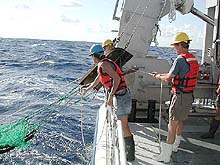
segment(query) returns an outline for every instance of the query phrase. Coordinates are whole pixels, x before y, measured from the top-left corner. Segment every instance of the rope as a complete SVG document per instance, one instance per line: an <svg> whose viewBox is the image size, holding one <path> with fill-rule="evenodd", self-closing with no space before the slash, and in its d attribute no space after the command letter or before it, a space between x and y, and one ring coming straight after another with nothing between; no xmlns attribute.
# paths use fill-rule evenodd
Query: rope
<svg viewBox="0 0 220 165"><path fill-rule="evenodd" d="M167 3L167 0L162 1L164 2L164 4L160 13L159 18L158 16L158 21L160 21L162 17L162 14Z"/></svg>
<svg viewBox="0 0 220 165"><path fill-rule="evenodd" d="M111 147L109 152L108 147L109 146L108 144L110 141L110 135L108 131L109 130L111 129L108 129L110 124L109 122L112 121L108 118L110 118L109 111L107 110L106 120L107 126L106 133L107 131L106 136L107 134L106 139L106 146L105 144L106 148L106 158L110 157L108 156L111 155ZM106 165L110 164L108 163L108 159L106 159Z"/></svg>
<svg viewBox="0 0 220 165"><path fill-rule="evenodd" d="M49 105L48 105L47 109L49 109L50 106L58 104L58 105L65 100L70 98L70 96L77 96L75 95L79 94L79 89L80 88L76 88L76 89L78 92L78 93L75 93L75 91L73 88L67 95L61 96L61 97L60 99L54 102ZM73 101L72 104L80 103L80 101L84 100L89 97L92 93L93 92L89 92L89 93L78 99ZM57 109L53 110L45 117L45 118L40 121L40 123L46 122L48 119L49 121L49 119L56 110ZM39 110L39 114L42 110L45 110L45 108L40 111Z"/></svg>
<svg viewBox="0 0 220 165"><path fill-rule="evenodd" d="M170 0L170 10L168 15L169 21L170 23L176 19L176 11L175 4L176 0Z"/></svg>
<svg viewBox="0 0 220 165"><path fill-rule="evenodd" d="M148 3L145 8L141 15L134 28L129 39L126 43L124 48L125 50L128 46L133 36L137 29L137 26L140 22L145 14L145 12L149 6L151 1L152 0L149 0Z"/></svg>
<svg viewBox="0 0 220 165"><path fill-rule="evenodd" d="M112 107L108 109L109 111L110 118L111 122L110 128L111 132L110 132L112 136L111 140L112 142L112 147L114 151L115 147L118 149L119 149L119 147L117 144L118 137L117 134L117 117L115 113L115 111L116 109ZM112 152L112 161L114 160L115 156L115 152Z"/></svg>
<svg viewBox="0 0 220 165"><path fill-rule="evenodd" d="M162 94L163 90L163 83L161 79L161 84L160 89L161 87L160 92L160 103L159 116L159 145L161 141L161 132L160 134L161 130L160 132L161 128L161 124L162 110L162 96L163 92Z"/></svg>
<svg viewBox="0 0 220 165"><path fill-rule="evenodd" d="M45 110L46 109L50 109L48 108L56 104L59 104L63 101L67 99L71 96L73 96L71 95L75 96L79 93L79 86L75 86L77 87L71 89L67 94L62 96L57 99L59 100L56 100L45 107L42 108L34 112L27 115L26 118L29 119L33 117L34 116L35 116ZM78 93L76 93L77 91Z"/></svg>
<svg viewBox="0 0 220 165"><path fill-rule="evenodd" d="M81 111L81 134L83 146L85 147L84 133L83 130L83 113L82 106L84 105L81 104L80 113ZM81 102L82 102L82 96L81 98Z"/></svg>
<svg viewBox="0 0 220 165"><path fill-rule="evenodd" d="M146 6L139 19L136 23L134 28L133 29L131 34L128 40L125 44L124 49L126 50L129 45L132 38L135 32L136 32L137 26L140 22L145 13L145 12L147 9L151 1L152 0L148 0L148 4ZM119 34L118 38L115 39L117 45L118 41L119 42L125 31L129 25L131 21L134 17L139 8L143 6L142 4L146 1L144 0L141 1L143 2L139 3L139 4L134 11L130 19L126 24L120 35Z"/></svg>
<svg viewBox="0 0 220 165"><path fill-rule="evenodd" d="M30 124L29 121L31 118L40 113L44 110L47 109L53 105L59 104L63 101L67 99L71 100L70 97L79 93L79 87L74 87L70 92L63 96L62 96L57 100L53 102L47 106L39 110L28 116L28 115L23 118L18 120L19 121L14 121L10 123L1 124L0 127L0 153L4 153L9 151L15 148L16 147L20 147L27 146L30 144L29 140L32 139L37 130L45 121L49 120L49 117L57 110L54 110L50 111L48 115L47 115L37 123ZM82 110L81 113L81 124L82 142L85 147L85 143L83 131L83 119ZM79 99L74 101L74 103L81 102L84 98L83 96ZM85 98L89 96L90 94L89 92L86 96L85 94ZM75 91L78 90L78 92Z"/></svg>
<svg viewBox="0 0 220 165"><path fill-rule="evenodd" d="M125 30L126 30L131 21L134 17L135 14L140 7L141 5L142 7L142 4L143 4L145 0L142 0L142 3L139 4L136 8L132 15L130 19L126 24L123 30L122 31L122 32L118 37L116 40L117 43L123 35Z"/></svg>
<svg viewBox="0 0 220 165"><path fill-rule="evenodd" d="M159 27L159 24L155 24L155 26L152 31L152 42L156 43L155 44L155 46L159 45L158 41L157 40L157 34L159 30L160 34L161 37L161 31ZM164 0L163 2L163 6L159 15L158 20L159 22L161 20L162 14L167 3L167 0Z"/></svg>
<svg viewBox="0 0 220 165"><path fill-rule="evenodd" d="M19 113L25 109L26 109L30 106L26 106L22 108L18 110L17 110L14 112L1 119L1 123L2 122L14 115L17 115L15 114ZM78 82L79 79L74 80L73 82L71 82L62 88L65 88L77 82ZM48 97L52 95L56 92L53 92L49 94L46 96L42 98L44 99L48 100L45 98L50 98ZM7 112L3 113L0 115L6 115Z"/></svg>
<svg viewBox="0 0 220 165"><path fill-rule="evenodd" d="M117 147L119 151L119 147L117 142L118 138L117 131L117 117L115 113L116 109L107 105L108 94L106 94L105 104L106 112L106 116L103 127L102 128L101 133L99 139L98 138L95 145L95 149L99 143L104 132L105 124L107 124L106 133L106 146L105 144L106 150L106 158L109 158L110 156L110 164L115 164L114 159L115 161L115 147ZM109 159L106 159L106 164L109 164ZM120 153L118 152L117 152L118 154Z"/></svg>
<svg viewBox="0 0 220 165"><path fill-rule="evenodd" d="M154 41L156 48L159 44L156 37L157 37L158 30L160 33L160 37L161 35L161 31L159 27L159 24L155 24L155 26L152 31L152 41L153 43Z"/></svg>

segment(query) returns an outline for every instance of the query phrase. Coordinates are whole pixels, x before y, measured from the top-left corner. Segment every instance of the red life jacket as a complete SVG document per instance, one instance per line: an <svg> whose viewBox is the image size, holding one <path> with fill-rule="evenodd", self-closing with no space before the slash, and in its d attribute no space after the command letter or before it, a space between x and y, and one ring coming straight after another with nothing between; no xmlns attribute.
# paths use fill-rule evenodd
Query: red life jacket
<svg viewBox="0 0 220 165"><path fill-rule="evenodd" d="M196 58L193 54L181 54L181 56L185 58L186 61L189 65L189 70L185 75L183 78L180 78L178 74L171 80L172 86L171 93L173 93L178 90L184 93L189 93L193 92L194 89L197 82L198 74L199 70L199 66L198 62Z"/></svg>
<svg viewBox="0 0 220 165"><path fill-rule="evenodd" d="M112 79L107 73L103 73L102 70L102 68L98 66L98 71L97 69L98 73L100 82L101 82L106 90L110 90L112 86ZM122 72L120 68L116 63L109 59L105 58L100 61L101 62L107 61L111 63L115 66L114 69L118 75L119 75L121 80L117 90L119 90L125 87L127 87L124 76L123 77Z"/></svg>
<svg viewBox="0 0 220 165"><path fill-rule="evenodd" d="M217 94L220 94L220 78L218 81L218 85L216 91Z"/></svg>

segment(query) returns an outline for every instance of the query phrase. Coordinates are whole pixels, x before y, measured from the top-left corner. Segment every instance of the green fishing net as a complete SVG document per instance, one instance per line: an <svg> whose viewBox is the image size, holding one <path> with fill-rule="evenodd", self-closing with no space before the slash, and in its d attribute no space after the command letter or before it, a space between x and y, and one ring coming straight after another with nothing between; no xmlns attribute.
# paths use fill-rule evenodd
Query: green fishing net
<svg viewBox="0 0 220 165"><path fill-rule="evenodd" d="M72 97L76 96L79 92L79 88L78 86L76 87L71 89L66 95L62 96L50 104L34 112L29 114L25 117L19 120L10 122L8 123L0 124L0 154L7 152L17 147L25 147L30 145L31 143L29 140L33 138L36 132L42 124L42 123L46 122L55 111L56 110L49 107L51 107L60 104L63 100L70 99L71 95ZM48 114L41 118L41 120L33 123L28 122L35 116L44 112L47 110ZM77 103L83 100L79 98L72 102ZM89 94L85 96L87 98Z"/></svg>
<svg viewBox="0 0 220 165"><path fill-rule="evenodd" d="M13 147L24 147L28 145L29 144L28 141L30 137L30 133L34 133L33 132L37 127L37 125L31 124L30 125L26 119L20 119L22 120L11 122L12 123L1 124L0 127L0 149L6 147L12 146Z"/></svg>

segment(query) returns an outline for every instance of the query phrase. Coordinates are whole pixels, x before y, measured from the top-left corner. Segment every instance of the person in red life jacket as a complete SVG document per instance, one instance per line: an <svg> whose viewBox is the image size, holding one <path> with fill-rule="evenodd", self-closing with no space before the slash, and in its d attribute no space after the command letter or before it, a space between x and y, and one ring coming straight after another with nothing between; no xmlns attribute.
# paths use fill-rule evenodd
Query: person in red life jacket
<svg viewBox="0 0 220 165"><path fill-rule="evenodd" d="M206 139L210 138L214 138L214 136L219 127L220 123L220 77L218 81L218 87L217 85L216 91L217 95L215 103L216 105L216 112L215 116L212 120L210 124L210 126L209 131L201 136L201 138Z"/></svg>
<svg viewBox="0 0 220 165"><path fill-rule="evenodd" d="M131 111L132 101L130 92L126 84L125 79L120 68L116 63L111 60L107 58L105 58L104 51L104 50L101 45L97 44L94 44L90 49L91 54L94 64L97 64L98 68L97 69L98 74L94 81L88 86L86 88L86 86L81 89L82 93L86 93L89 89L91 89L95 87L101 82L107 94L107 105L112 107L116 109L116 114L119 120L121 120L124 137L125 143L126 152L128 161L133 161L135 158L135 146L133 136L129 128L128 121L128 115Z"/></svg>
<svg viewBox="0 0 220 165"><path fill-rule="evenodd" d="M192 107L193 97L193 91L197 82L197 80L199 69L199 65L197 60L195 56L188 51L190 42L191 41L186 33L182 32L177 32L174 37L171 45L175 48L177 56L170 69L168 73L161 74L161 73L154 72L150 73L156 78L160 80L171 82L172 86L171 92L171 96L169 108L169 115L168 134L166 142L161 142L161 153L158 155L154 155L154 159L158 161L169 162L172 154L172 151L176 152L178 151L178 147L180 143L181 136L183 129L183 122L188 116L189 112Z"/></svg>

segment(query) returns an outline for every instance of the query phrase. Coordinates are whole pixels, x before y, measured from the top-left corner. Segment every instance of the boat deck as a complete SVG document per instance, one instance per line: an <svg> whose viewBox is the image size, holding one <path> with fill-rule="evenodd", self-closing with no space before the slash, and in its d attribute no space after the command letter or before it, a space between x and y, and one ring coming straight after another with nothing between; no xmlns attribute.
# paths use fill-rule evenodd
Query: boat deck
<svg viewBox="0 0 220 165"><path fill-rule="evenodd" d="M185 124L180 146L178 152L176 153L173 152L171 161L168 163L157 162L152 159L153 155L157 154L159 153L158 132L158 128L159 124L151 123L129 123L131 129L133 133L136 146L136 161L128 164L137 165L159 165L163 164L178 165L215 165L220 164L220 128L217 132L214 139L201 139L200 136L204 133L208 131L209 127L209 123L210 117L196 117L192 115L185 121L184 125ZM164 141L166 140L167 132L167 127L166 116L161 121L161 140Z"/></svg>

